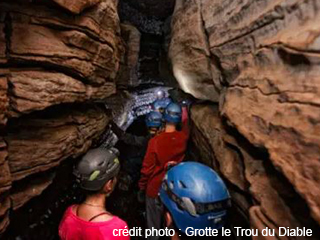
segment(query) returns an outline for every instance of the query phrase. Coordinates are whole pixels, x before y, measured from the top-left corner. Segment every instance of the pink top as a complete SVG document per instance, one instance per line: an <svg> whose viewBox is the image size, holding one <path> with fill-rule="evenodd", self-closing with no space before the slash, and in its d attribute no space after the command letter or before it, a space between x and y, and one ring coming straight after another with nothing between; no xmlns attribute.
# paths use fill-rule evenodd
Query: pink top
<svg viewBox="0 0 320 240"><path fill-rule="evenodd" d="M119 236L119 233L123 233L118 229L128 229L126 222L115 216L111 217L113 218L108 221L100 222L92 222L86 221L80 218L74 214L72 210L73 206L70 206L66 211L60 224L59 229L59 235L62 240L109 240L113 239L122 240L129 240L131 236Z"/></svg>

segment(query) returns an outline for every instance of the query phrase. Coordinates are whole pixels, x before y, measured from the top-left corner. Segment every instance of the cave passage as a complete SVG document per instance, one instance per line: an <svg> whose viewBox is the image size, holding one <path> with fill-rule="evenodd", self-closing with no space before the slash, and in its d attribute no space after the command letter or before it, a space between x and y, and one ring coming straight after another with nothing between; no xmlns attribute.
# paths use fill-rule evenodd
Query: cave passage
<svg viewBox="0 0 320 240"><path fill-rule="evenodd" d="M273 238L261 236L255 239L320 240L320 19L320 0L315 0L133 0L0 0L0 240L58 240L58 226L67 207L82 202L84 197L72 173L74 165L89 149L99 147L109 148L114 146L120 150L121 170L117 187L107 202L107 209L127 221L129 227L145 227L145 206L137 201L137 182L140 173L139 160L136 155L137 149L120 141L110 129L111 119L125 132L136 135L147 135L144 116L151 111L150 104L156 99L155 92L161 88L177 103L185 97L192 103L189 110L191 132L185 160L203 163L217 172L226 185L232 200L232 206L229 211L227 228L239 227L262 230L267 228L276 232ZM312 237L279 236L279 227L312 230ZM232 232L231 240L247 239Z"/></svg>
<svg viewBox="0 0 320 240"><path fill-rule="evenodd" d="M70 205L81 203L84 199L84 195L74 177L71 173L75 164L78 159L74 160L70 159L59 166L52 174L54 174L54 179L51 185L43 191L41 195L32 199L22 208L14 212L11 218L11 223L3 238L9 240L41 240L45 239L52 240L58 240L58 226L62 218L64 212ZM133 146L128 145L120 140L115 146L120 152L121 169L118 180L117 186L111 196L107 198L106 207L113 214L125 220L128 224L130 228L137 227L146 228L145 214L145 204L137 202L137 194L138 190L137 179L133 182L130 177L128 172L130 165L128 162L132 157L137 149ZM145 116L140 116L134 120L132 124L128 127L127 132L138 136L143 136L147 134L147 129L145 123ZM191 140L184 160L192 160L200 158L197 151ZM225 227L231 228L233 222L238 222L242 219L235 213L237 209L233 209L229 217L229 221ZM229 237L221 237L219 238L234 240L234 236ZM132 239L144 239L144 237L132 237ZM139 171L136 176L140 176Z"/></svg>

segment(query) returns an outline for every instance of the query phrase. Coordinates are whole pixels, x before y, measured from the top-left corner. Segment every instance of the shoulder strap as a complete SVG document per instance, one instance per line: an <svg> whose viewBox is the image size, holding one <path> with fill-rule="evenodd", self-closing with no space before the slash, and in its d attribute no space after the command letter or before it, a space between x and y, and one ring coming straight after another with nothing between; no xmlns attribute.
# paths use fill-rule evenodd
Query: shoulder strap
<svg viewBox="0 0 320 240"><path fill-rule="evenodd" d="M89 223L90 222L96 218L103 215L108 214L110 213L106 212L103 212L101 213L100 213L96 215L89 219Z"/></svg>

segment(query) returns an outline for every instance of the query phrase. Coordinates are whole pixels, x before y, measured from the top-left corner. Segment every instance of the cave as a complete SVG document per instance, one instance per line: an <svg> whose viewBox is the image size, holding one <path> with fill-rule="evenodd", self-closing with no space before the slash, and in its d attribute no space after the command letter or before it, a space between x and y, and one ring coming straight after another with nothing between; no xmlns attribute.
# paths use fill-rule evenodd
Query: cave
<svg viewBox="0 0 320 240"><path fill-rule="evenodd" d="M320 239L320 39L320 2L316 0L258 0L84 0L80 1L64 0L2 0L0 7L0 238L9 240L58 239L58 224L67 206L82 201L83 195L79 190L72 172L73 166L90 148L115 146L121 151L120 160L128 158L127 146L116 138L109 128L110 121L114 121L126 132L138 135L146 135L144 118L155 98L155 91L162 89L175 100L186 98L192 102L189 112L190 135L186 159L203 163L216 171L226 183L232 199L232 206L229 212L228 228L267 229L275 230L275 236L239 236L235 230L229 239ZM137 187L125 182L127 169L121 168L122 180L108 202L108 209L128 222L129 227L145 227L144 207L136 201ZM292 229L305 227L312 230L312 237L280 236L279 227Z"/></svg>

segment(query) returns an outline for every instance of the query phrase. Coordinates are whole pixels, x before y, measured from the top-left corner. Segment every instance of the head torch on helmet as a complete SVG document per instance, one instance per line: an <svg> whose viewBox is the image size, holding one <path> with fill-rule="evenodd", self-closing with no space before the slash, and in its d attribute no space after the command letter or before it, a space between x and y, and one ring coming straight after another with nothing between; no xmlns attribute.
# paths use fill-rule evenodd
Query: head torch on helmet
<svg viewBox="0 0 320 240"><path fill-rule="evenodd" d="M186 211L191 215L195 217L206 214L211 213L218 213L227 209L231 207L231 199L226 199L221 201L208 203L199 203L195 202L189 198L187 197L180 197L175 194L171 189L174 186L170 187L165 179L162 183L162 187L164 191L166 191L167 194L170 199L177 204L178 207L182 210Z"/></svg>

